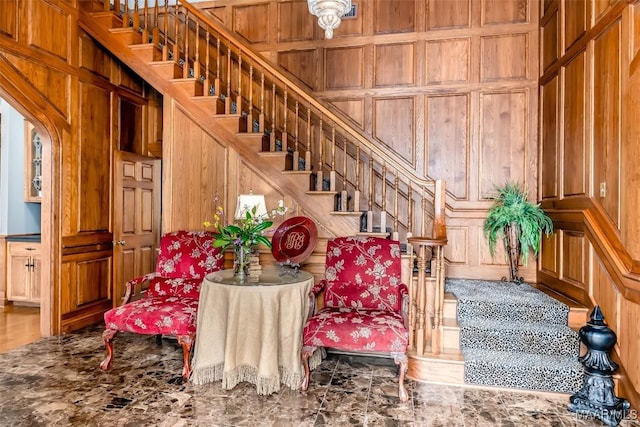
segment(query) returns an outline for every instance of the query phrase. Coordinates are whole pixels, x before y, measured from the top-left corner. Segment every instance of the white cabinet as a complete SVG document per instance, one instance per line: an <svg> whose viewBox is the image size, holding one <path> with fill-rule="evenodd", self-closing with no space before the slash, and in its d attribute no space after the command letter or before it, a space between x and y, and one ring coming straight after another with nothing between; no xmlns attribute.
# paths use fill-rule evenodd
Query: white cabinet
<svg viewBox="0 0 640 427"><path fill-rule="evenodd" d="M41 282L40 277L41 259L39 242L16 242L8 241L7 290L7 300L17 302L24 302L34 304L39 304L40 300L40 290Z"/></svg>

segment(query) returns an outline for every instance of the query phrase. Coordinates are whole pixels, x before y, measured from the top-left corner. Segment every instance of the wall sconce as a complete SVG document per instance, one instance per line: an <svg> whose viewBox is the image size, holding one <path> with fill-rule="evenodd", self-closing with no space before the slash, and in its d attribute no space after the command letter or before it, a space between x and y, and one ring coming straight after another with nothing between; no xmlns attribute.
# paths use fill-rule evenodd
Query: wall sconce
<svg viewBox="0 0 640 427"><path fill-rule="evenodd" d="M341 18L351 10L351 0L308 0L308 9L311 14L318 17L318 25L325 30L325 38L330 40L333 36L333 30L339 26L341 22Z"/></svg>
<svg viewBox="0 0 640 427"><path fill-rule="evenodd" d="M239 195L237 201L237 205L234 217L237 220L246 219L246 211L251 211L257 205L256 214L256 218L263 218L268 215L266 206L265 197L264 195L257 195L250 193L252 194L243 194Z"/></svg>

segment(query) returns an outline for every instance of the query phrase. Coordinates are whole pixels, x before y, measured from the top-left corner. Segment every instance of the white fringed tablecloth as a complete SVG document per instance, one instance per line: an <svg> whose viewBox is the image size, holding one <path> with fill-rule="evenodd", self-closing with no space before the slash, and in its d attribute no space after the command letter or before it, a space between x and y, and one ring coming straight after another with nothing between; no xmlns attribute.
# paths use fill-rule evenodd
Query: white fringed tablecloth
<svg viewBox="0 0 640 427"><path fill-rule="evenodd" d="M247 381L255 385L258 394L266 395L279 391L281 382L292 389L298 389L305 373L301 362L302 330L309 311L309 293L313 285L313 276L309 273L300 271L297 276L279 276L279 270L265 269L259 277L252 277L242 283L234 278L231 270L225 270L208 275L201 285L197 321L197 331L191 380L196 385L222 380L223 389L231 389L240 382Z"/></svg>

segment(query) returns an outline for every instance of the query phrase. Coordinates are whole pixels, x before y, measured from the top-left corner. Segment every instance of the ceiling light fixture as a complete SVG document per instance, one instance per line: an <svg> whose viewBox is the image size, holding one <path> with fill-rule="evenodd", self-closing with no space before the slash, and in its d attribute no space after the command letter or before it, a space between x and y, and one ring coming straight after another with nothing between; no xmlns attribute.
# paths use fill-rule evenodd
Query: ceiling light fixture
<svg viewBox="0 0 640 427"><path fill-rule="evenodd" d="M351 0L307 0L309 12L313 15L318 17L318 23L321 28L325 30L325 38L330 40L333 36L333 30L341 25L341 18L351 10Z"/></svg>

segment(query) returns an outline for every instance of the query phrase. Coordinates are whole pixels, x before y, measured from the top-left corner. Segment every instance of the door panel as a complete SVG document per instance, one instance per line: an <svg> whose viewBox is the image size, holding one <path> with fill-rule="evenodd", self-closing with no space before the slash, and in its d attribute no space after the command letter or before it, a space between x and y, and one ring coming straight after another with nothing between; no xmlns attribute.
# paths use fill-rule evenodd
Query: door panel
<svg viewBox="0 0 640 427"><path fill-rule="evenodd" d="M161 160L122 151L115 151L114 195L114 278L112 299L115 306L120 305L124 294L126 281L150 272L154 270L160 233Z"/></svg>

